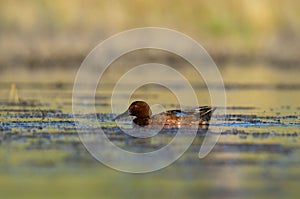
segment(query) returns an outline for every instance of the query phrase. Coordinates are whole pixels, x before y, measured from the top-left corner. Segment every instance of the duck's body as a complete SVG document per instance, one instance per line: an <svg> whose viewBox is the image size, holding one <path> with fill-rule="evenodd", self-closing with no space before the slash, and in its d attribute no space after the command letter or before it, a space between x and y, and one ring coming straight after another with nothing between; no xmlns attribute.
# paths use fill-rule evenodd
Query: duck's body
<svg viewBox="0 0 300 199"><path fill-rule="evenodd" d="M121 114L114 119L118 119L129 116L137 116L133 119L133 123L139 126L163 126L166 128L177 128L194 126L203 125L208 125L212 114L215 109L211 107L207 106L202 106L195 109L191 111L171 110L151 116L152 112L149 106L146 102L142 101L135 101L129 106L128 110Z"/></svg>

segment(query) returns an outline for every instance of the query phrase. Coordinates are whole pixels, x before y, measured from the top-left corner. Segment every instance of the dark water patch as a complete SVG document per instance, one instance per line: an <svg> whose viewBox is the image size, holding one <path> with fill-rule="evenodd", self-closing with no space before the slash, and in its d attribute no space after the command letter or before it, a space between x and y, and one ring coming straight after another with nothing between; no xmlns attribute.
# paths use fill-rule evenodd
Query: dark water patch
<svg viewBox="0 0 300 199"><path fill-rule="evenodd" d="M148 140L142 139L126 139L124 144L118 145L118 146L124 150L137 153L143 153L152 152L156 151L160 149L166 145L167 145L167 143L159 144L150 144L152 143Z"/></svg>
<svg viewBox="0 0 300 199"><path fill-rule="evenodd" d="M205 167L225 167L223 166L230 167L250 166L258 167L256 166L262 166L283 167L282 162L279 161L281 160L271 160L267 159L261 160L262 159L253 160L255 159L235 158L225 158L227 159L221 158L215 158L207 160L205 159L199 159L195 153L195 157L193 157L187 158L181 161L177 161L175 165L181 166L183 165L188 166L191 168L195 167L199 167L197 165L205 163Z"/></svg>
<svg viewBox="0 0 300 199"><path fill-rule="evenodd" d="M242 137L240 138L245 138L249 136L252 136L254 138L262 138L277 137L298 137L300 134L299 132L287 133L280 133L272 131L273 132L248 132L243 130L239 130L235 128L232 129L223 131L221 134L224 135L236 135Z"/></svg>
<svg viewBox="0 0 300 199"><path fill-rule="evenodd" d="M12 113L4 115L3 118L9 119L7 118L16 119L30 119L43 120L47 118L50 119L63 119L61 118L68 119L72 119L73 117L73 115L71 114L67 114L60 112L56 112L41 110L36 110L36 111L28 113L22 113L12 114Z"/></svg>
<svg viewBox="0 0 300 199"><path fill-rule="evenodd" d="M56 162L55 161L47 160L39 161L41 160L27 160L23 162L18 165L23 167L40 168L55 168L56 164Z"/></svg>
<svg viewBox="0 0 300 199"><path fill-rule="evenodd" d="M268 144L244 143L217 143L214 149L215 152L220 152L225 153L223 152L238 153L273 153L278 154L289 155L296 149L293 147L287 147L280 144Z"/></svg>
<svg viewBox="0 0 300 199"><path fill-rule="evenodd" d="M296 128L300 127L300 123L291 123L273 122L265 122L261 121L257 120L259 121L250 121L246 122L240 121L242 122L237 122L229 123L229 122L222 124L214 125L217 126L235 127L241 127L245 128L252 127L260 128L273 127L291 128Z"/></svg>
<svg viewBox="0 0 300 199"><path fill-rule="evenodd" d="M47 129L66 130L73 129L71 130L75 130L75 123L72 121L12 121L10 122L1 122L0 124L1 128L8 130L13 129L36 129L40 130Z"/></svg>
<svg viewBox="0 0 300 199"><path fill-rule="evenodd" d="M267 132L263 132L261 133L255 132L250 134L255 138L265 138L273 136L288 137L296 137L300 134L296 132L292 133L283 133Z"/></svg>
<svg viewBox="0 0 300 199"><path fill-rule="evenodd" d="M33 131L28 131L26 132L7 132L3 133L0 137L1 140L5 142L9 141L13 141L20 140L26 142L29 140L35 140L44 139L53 141L54 140L59 140L68 137L76 137L78 136L76 132L70 133L57 133L49 132L37 133Z"/></svg>
<svg viewBox="0 0 300 199"><path fill-rule="evenodd" d="M76 152L75 152L65 157L62 161L67 164L72 164L72 166L77 165L83 165L85 166L91 164L96 165L94 164L99 164L99 161L97 160L85 150L81 150Z"/></svg>
<svg viewBox="0 0 300 199"><path fill-rule="evenodd" d="M230 130L226 130L222 132L222 135L249 135L249 133L244 131L245 130L239 130L235 128L234 128Z"/></svg>
<svg viewBox="0 0 300 199"><path fill-rule="evenodd" d="M51 139L37 139L33 140L30 140L28 145L24 148L27 150L42 150L40 149L46 150L44 149L50 150L52 149L65 151L84 150L84 146L83 145L80 141L70 140Z"/></svg>
<svg viewBox="0 0 300 199"><path fill-rule="evenodd" d="M277 116L260 116L253 114L254 115L249 114L245 115L246 114L228 114L224 117L228 120L235 120L233 119L244 120L244 121L246 120L261 119L275 120L286 119L297 119L300 117L297 115L293 115Z"/></svg>
<svg viewBox="0 0 300 199"><path fill-rule="evenodd" d="M216 166L255 166L253 167L261 166L265 167L267 166L272 167L276 167L283 168L284 166L280 160L271 160L267 159L263 160L253 160L228 158L225 160L217 160L219 159L210 162L211 165Z"/></svg>
<svg viewBox="0 0 300 199"><path fill-rule="evenodd" d="M234 120L238 120L240 121L245 120L243 121L247 120L251 120L256 119L259 117L256 115L252 115L236 114L227 114L225 117L227 121Z"/></svg>
<svg viewBox="0 0 300 199"><path fill-rule="evenodd" d="M278 115L274 116L260 116L256 115L236 114L228 114L225 116L214 116L221 121L224 117L226 121L224 124L220 124L226 126L239 127L265 127L270 126L289 127L298 127L300 126L299 119L298 121L299 117L298 115L288 115L282 116Z"/></svg>

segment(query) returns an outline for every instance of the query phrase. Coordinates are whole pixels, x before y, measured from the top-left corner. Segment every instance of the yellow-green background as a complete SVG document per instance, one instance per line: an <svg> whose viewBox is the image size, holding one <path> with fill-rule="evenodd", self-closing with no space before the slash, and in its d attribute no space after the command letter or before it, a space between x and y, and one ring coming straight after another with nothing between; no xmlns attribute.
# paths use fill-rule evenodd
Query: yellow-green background
<svg viewBox="0 0 300 199"><path fill-rule="evenodd" d="M295 0L280 1L274 0L180 1L87 1L74 0L58 1L30 0L26 1L0 0L0 83L1 109L6 109L9 96L10 83L16 83L20 98L24 100L35 100L42 103L49 103L50 107L34 107L38 110L61 107L64 112L71 113L71 98L72 84L78 67L89 51L100 42L112 35L131 28L153 26L175 29L192 37L205 47L217 63L226 84L237 85L258 85L276 87L276 85L299 85L300 29L300 2ZM283 136L287 133L299 133L297 128L271 127L253 129L241 129L251 132L261 133L268 131L280 133L281 137L254 138L250 135L246 140L234 135L221 136L219 144L246 144L278 145L284 147L294 147L291 154L266 151L261 152L243 151L224 152L220 149L203 160L198 160L196 152L186 155L197 160L195 164L181 164L185 158L164 170L144 175L132 175L118 172L99 164L81 147L53 143L51 150L46 148L29 150L25 148L41 140L12 140L0 142L0 198L256 198L299 198L299 138ZM256 114L260 116L294 115L299 124L299 89L286 90L266 89L249 89L227 91L228 106L251 106L254 110L231 110L231 114ZM51 86L57 82L68 83L66 88L55 90ZM19 119L4 119L5 112L0 115L1 123ZM75 140L80 142L75 134L70 140L62 140L67 143ZM31 81L38 84L32 87L28 86ZM17 128L13 132L27 133ZM69 106L60 106L64 102L68 102ZM283 108L290 105L290 109Z"/></svg>

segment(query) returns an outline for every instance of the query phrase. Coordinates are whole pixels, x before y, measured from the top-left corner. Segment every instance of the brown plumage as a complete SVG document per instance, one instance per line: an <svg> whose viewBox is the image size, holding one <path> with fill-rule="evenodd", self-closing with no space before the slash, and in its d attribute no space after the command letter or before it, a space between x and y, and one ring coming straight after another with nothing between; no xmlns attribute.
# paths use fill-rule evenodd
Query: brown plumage
<svg viewBox="0 0 300 199"><path fill-rule="evenodd" d="M145 126L149 125L154 126L162 126L162 125L166 128L177 128L194 126L201 125L208 125L213 112L217 108L213 108L209 106L202 106L195 109L191 111L171 110L151 116L152 114L151 110L149 106L146 102L142 101L135 101L129 106L128 110L121 114L116 117L115 120L121 119L121 118L129 116L135 116L134 121L133 119L134 124L141 126Z"/></svg>

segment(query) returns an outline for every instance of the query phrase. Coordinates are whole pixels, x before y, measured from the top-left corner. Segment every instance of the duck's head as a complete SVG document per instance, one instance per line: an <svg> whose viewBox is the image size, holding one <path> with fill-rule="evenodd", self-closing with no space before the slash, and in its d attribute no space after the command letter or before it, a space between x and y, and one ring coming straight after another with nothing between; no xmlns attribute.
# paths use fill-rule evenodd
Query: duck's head
<svg viewBox="0 0 300 199"><path fill-rule="evenodd" d="M151 114L152 114L151 110L149 106L146 102L142 101L134 101L125 112L117 116L114 120L116 120L124 117L131 116L136 116L138 118L142 118L140 119L146 118L150 118Z"/></svg>

